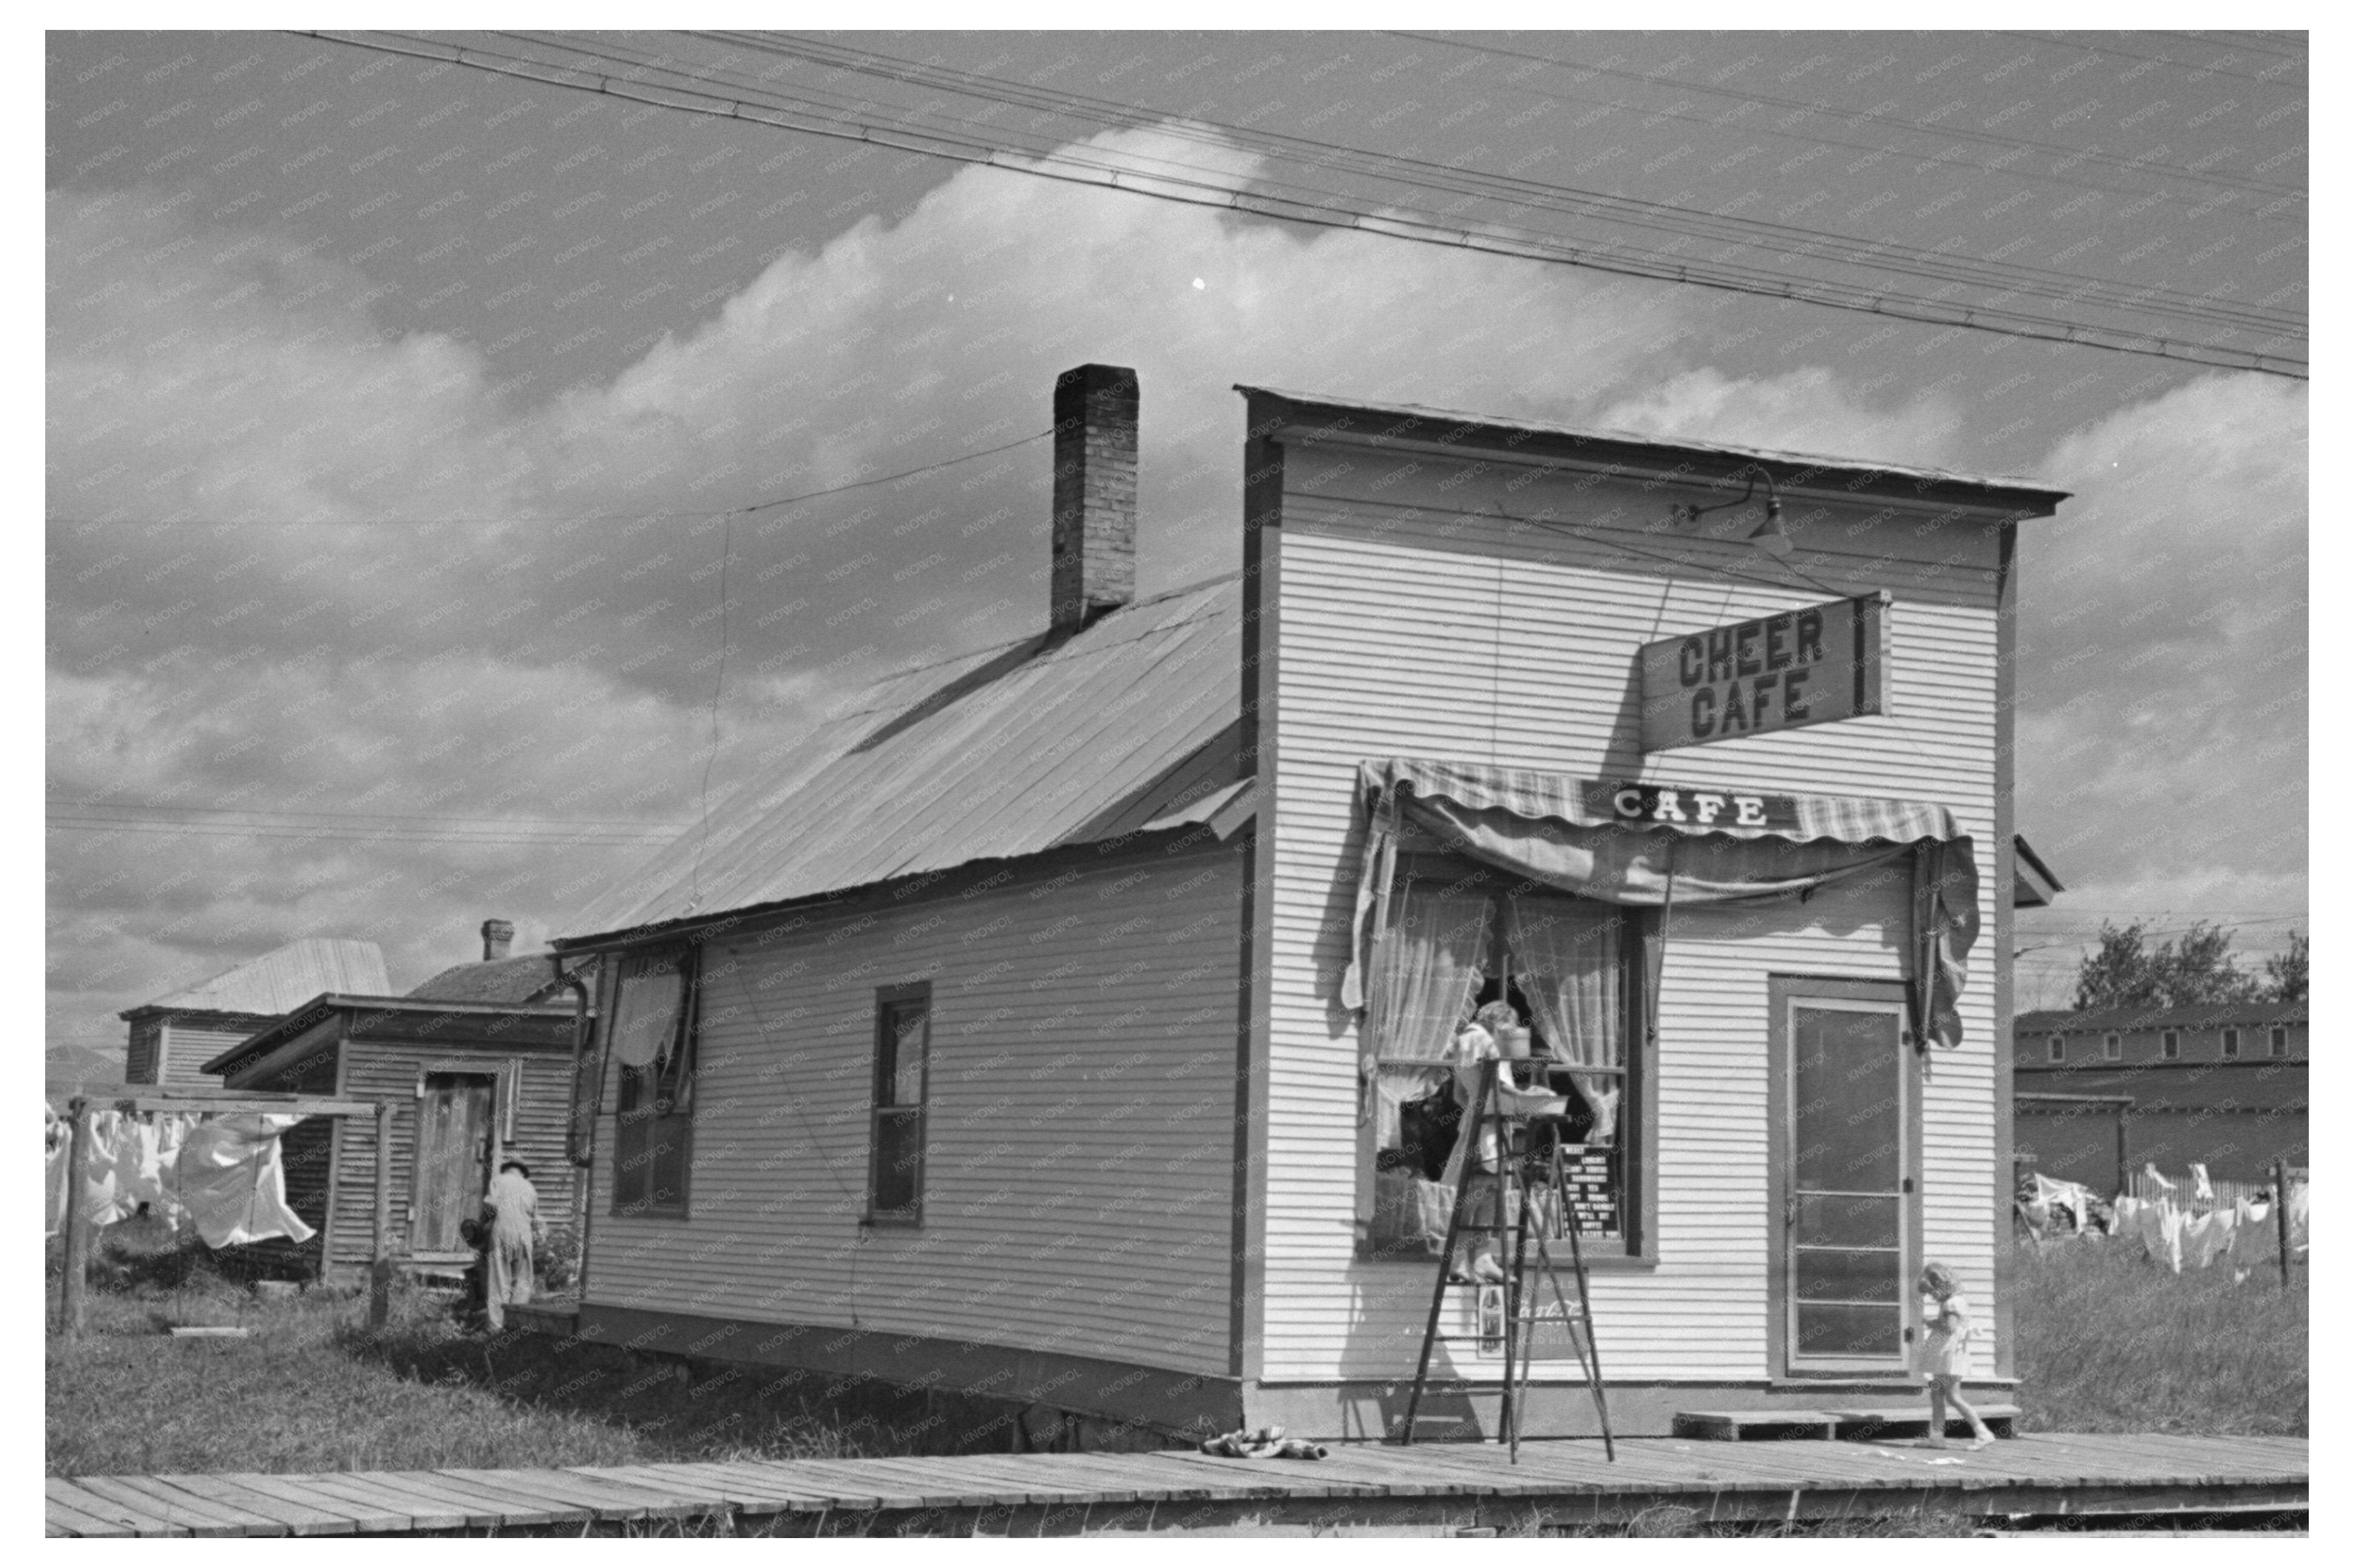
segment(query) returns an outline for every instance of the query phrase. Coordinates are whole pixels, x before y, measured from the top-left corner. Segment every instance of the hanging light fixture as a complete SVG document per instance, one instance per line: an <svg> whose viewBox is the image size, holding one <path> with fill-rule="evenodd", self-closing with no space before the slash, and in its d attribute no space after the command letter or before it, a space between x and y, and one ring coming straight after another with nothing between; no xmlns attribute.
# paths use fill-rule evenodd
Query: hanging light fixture
<svg viewBox="0 0 2354 1568"><path fill-rule="evenodd" d="M1709 506L1682 503L1670 504L1670 521L1692 526L1707 513L1746 505L1753 498L1760 477L1768 491L1764 522L1748 535L1747 542L1764 553L1778 559L1788 556L1795 546L1781 521L1782 510L1774 479L1762 466L1749 465L1753 475L1743 495L1735 500Z"/></svg>

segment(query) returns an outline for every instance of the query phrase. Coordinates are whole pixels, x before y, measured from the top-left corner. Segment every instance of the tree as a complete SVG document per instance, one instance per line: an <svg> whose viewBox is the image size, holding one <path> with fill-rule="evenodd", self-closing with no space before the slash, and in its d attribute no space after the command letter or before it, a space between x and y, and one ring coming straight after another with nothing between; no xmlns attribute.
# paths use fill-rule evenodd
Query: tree
<svg viewBox="0 0 2354 1568"><path fill-rule="evenodd" d="M2232 963L2230 929L2197 923L2178 938L2149 948L2145 946L2146 923L2135 922L2119 928L2104 920L2097 950L2080 960L2074 1006L2081 1011L2119 1008L2159 1008L2258 1001L2269 995L2264 984Z"/></svg>
<svg viewBox="0 0 2354 1568"><path fill-rule="evenodd" d="M2268 1000L2285 1003L2304 1003L2308 998L2309 938L2306 933L2291 930L2289 951L2267 959L2265 968L2268 980Z"/></svg>

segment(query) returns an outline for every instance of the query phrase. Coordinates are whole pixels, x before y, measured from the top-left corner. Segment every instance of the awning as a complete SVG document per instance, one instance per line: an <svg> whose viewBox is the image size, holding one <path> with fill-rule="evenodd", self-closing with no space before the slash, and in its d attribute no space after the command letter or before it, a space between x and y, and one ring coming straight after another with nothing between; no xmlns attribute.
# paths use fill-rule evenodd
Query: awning
<svg viewBox="0 0 2354 1568"><path fill-rule="evenodd" d="M1579 896L1637 906L1804 895L1827 884L1876 872L1906 877L1912 885L1913 940L1907 946L1908 979L1929 975L1934 984L1915 989L1915 1026L1943 1045L1957 1044L1962 1034L1954 1006L1978 929L1977 879L1970 840L1942 804L1898 799L1787 794L1732 788L1582 779L1565 775L1444 760L1393 758L1360 764L1359 792L1366 824L1352 960L1341 989L1344 1006L1363 1007L1363 974L1375 925L1385 916L1396 850L1410 834Z"/></svg>

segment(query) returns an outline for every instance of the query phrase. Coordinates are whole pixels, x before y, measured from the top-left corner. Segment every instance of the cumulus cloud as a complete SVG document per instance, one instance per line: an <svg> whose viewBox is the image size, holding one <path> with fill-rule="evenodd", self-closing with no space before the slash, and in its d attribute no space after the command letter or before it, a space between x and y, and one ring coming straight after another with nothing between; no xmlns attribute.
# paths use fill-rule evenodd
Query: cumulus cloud
<svg viewBox="0 0 2354 1568"><path fill-rule="evenodd" d="M1897 401L1882 398L1823 366L1801 366L1777 376L1733 376L1705 365L1674 376L1638 397L1614 405L1602 415L1605 425L1636 433L1715 441L1807 453L1926 466L1949 465L1964 419L1958 407L1946 396L1933 392Z"/></svg>

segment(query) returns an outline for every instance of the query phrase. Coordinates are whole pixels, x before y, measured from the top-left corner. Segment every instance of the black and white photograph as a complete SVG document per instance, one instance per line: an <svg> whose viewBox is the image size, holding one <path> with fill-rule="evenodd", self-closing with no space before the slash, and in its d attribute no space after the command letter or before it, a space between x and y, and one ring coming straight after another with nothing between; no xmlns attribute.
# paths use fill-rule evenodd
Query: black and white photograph
<svg viewBox="0 0 2354 1568"><path fill-rule="evenodd" d="M1893 1539L2304 1538L2309 1524L2309 42L2296 8L2222 30L2212 8L1734 11L1592 11L781 7L748 30L587 6L552 30L246 26L235 11L42 17L41 583L41 909L45 1019L44 1508L47 1537Z"/></svg>

